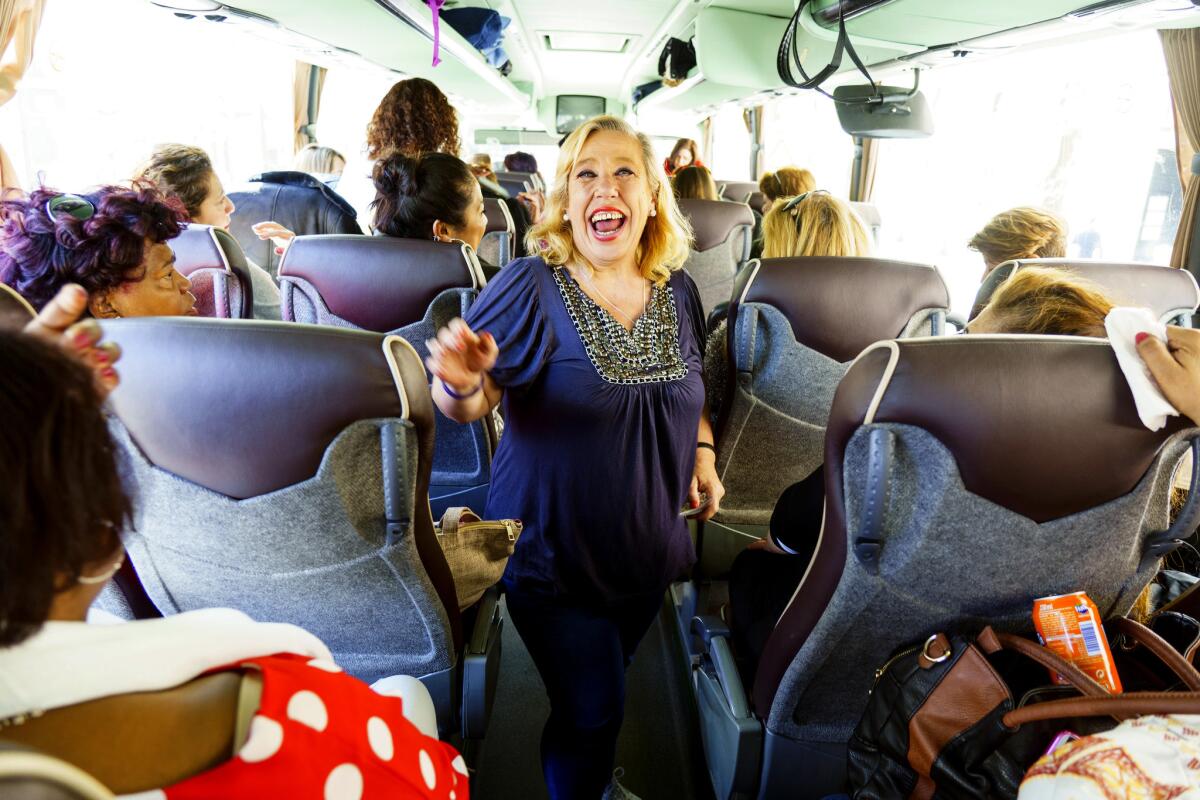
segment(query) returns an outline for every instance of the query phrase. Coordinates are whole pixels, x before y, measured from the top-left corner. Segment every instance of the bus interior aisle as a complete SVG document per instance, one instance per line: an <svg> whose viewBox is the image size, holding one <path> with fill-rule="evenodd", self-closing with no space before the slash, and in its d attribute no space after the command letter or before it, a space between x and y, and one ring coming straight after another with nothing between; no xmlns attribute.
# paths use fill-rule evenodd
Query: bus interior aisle
<svg viewBox="0 0 1200 800"><path fill-rule="evenodd" d="M0 798L431 800L785 800L1200 798L1200 29L1197 0L0 0Z"/></svg>
<svg viewBox="0 0 1200 800"><path fill-rule="evenodd" d="M695 702L673 613L665 607L650 629L627 673L625 719L618 742L616 763L624 772L623 783L640 797L712 799L696 718ZM474 788L480 798L520 797L535 800L547 797L536 747L549 708L542 682L520 638L510 624L504 629L503 678L493 710L493 718L482 747Z"/></svg>

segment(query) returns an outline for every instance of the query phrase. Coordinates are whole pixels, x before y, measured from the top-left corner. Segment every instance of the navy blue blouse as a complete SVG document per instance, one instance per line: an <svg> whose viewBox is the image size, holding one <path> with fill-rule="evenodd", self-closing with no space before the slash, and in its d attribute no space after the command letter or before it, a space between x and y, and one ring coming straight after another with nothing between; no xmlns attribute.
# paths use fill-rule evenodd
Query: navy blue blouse
<svg viewBox="0 0 1200 800"><path fill-rule="evenodd" d="M517 518L526 526L505 573L504 584L528 593L570 596L609 603L637 594L661 592L696 560L693 545L680 511L686 501L694 466L698 426L704 401L702 373L704 318L697 288L686 272L675 272L665 286L654 288L646 311L630 334L584 293L564 268L551 268L538 256L511 261L483 291L465 319L475 332L489 331L497 341L500 356L490 375L504 390L505 428L494 461L486 515L490 519Z"/></svg>

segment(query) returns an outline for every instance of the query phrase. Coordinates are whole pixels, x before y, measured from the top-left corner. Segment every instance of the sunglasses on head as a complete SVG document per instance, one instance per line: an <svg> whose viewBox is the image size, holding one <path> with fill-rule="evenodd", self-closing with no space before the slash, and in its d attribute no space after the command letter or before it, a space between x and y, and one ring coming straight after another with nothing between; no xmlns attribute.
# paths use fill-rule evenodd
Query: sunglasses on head
<svg viewBox="0 0 1200 800"><path fill-rule="evenodd" d="M83 221L92 217L96 211L94 204L85 198L71 194L59 194L49 199L45 205L45 211L52 220L58 213L66 214L78 220Z"/></svg>
<svg viewBox="0 0 1200 800"><path fill-rule="evenodd" d="M785 204L781 210L783 213L791 210L798 206L802 201L811 195L822 194L830 194L827 190L816 189L809 192L803 193L792 198Z"/></svg>

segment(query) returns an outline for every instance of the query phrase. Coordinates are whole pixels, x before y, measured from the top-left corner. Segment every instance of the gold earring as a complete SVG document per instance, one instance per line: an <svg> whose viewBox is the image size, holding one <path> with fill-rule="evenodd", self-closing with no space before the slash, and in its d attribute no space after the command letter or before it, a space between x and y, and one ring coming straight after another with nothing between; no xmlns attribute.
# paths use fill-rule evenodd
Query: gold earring
<svg viewBox="0 0 1200 800"><path fill-rule="evenodd" d="M566 212L564 212L562 217L562 221L564 222L568 222L569 220L569 214Z"/></svg>

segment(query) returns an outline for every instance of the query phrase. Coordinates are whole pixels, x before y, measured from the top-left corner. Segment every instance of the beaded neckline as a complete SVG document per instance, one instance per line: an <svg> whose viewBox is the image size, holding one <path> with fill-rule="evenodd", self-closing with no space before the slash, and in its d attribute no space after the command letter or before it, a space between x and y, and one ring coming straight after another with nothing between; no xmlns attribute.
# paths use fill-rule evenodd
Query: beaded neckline
<svg viewBox="0 0 1200 800"><path fill-rule="evenodd" d="M595 302L569 274L564 267L555 267L553 274L568 314L597 373L608 383L632 385L680 380L688 374L688 366L683 360L679 345L678 317L670 288L664 284L657 284L652 287L645 311L635 322L632 330L627 330L605 309Z"/></svg>

